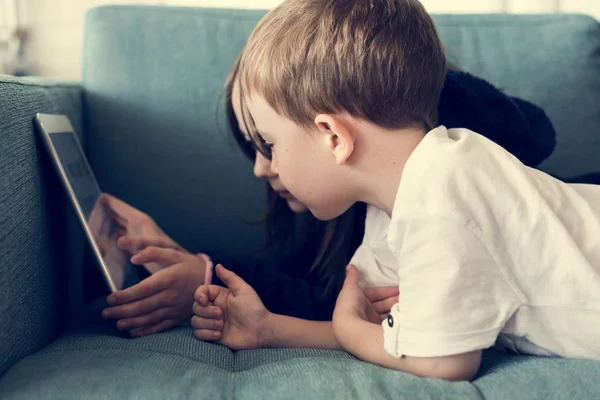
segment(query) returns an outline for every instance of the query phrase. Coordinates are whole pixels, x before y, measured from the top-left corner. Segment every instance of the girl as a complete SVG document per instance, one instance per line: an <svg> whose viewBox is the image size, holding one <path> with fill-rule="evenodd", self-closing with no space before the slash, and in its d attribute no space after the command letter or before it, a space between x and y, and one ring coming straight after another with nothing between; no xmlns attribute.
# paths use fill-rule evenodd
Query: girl
<svg viewBox="0 0 600 400"><path fill-rule="evenodd" d="M254 162L254 174L269 181L269 211L266 218L269 243L283 254L278 263L241 263L211 254L214 261L223 263L247 282L242 293L248 293L261 319L267 314L278 317L269 319L288 323L277 325L292 328L285 332L275 332L282 341L277 344L255 338L238 340L228 331L220 311L210 308L203 309L218 319L206 318L202 312L194 320L198 338L209 340L220 338L221 342L237 349L265 345L303 345L313 347L336 347L329 322L315 325L304 320L330 321L337 296L343 281L346 265L362 240L366 206L358 204L334 221L320 222L305 212L306 208L288 193L270 169L270 162L247 141L242 131L245 124L233 97L238 67L236 63L228 80L226 90L226 112L231 130L239 145ZM163 232L150 217L113 197L107 196L109 206L122 217L125 234L118 243L135 256L132 261L139 263L156 261L167 266L136 286L108 296L109 307L102 312L105 318L118 319L117 328L131 331L136 337L163 331L192 316L189 307L195 288L204 283L206 257L193 255L183 249ZM537 165L550 154L554 146L554 134L551 124L540 109L528 103L505 95L484 81L464 73L449 71L439 108L440 121L449 127L465 126L481 132L513 153L528 165ZM397 287L364 290L377 313L385 316L397 299ZM307 343L296 340L303 327L322 329L325 340L314 343ZM218 269L217 278L224 278L228 282L214 281L219 285L232 282L226 271ZM303 228L300 235L292 235L299 221ZM218 303L217 297L229 293L218 291L212 300ZM198 297L205 306L209 293ZM222 332L223 336L215 338L213 331Z"/></svg>

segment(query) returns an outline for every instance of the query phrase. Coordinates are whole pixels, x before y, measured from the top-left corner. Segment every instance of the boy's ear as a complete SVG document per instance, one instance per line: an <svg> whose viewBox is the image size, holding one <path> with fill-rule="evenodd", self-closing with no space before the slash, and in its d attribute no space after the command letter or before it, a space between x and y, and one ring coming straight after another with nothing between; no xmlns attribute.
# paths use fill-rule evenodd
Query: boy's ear
<svg viewBox="0 0 600 400"><path fill-rule="evenodd" d="M334 155L338 165L343 165L348 159L354 151L354 144L356 139L356 135L349 120L338 115L326 114L319 114L315 119L315 124L319 132L323 134L323 139L330 150Z"/></svg>

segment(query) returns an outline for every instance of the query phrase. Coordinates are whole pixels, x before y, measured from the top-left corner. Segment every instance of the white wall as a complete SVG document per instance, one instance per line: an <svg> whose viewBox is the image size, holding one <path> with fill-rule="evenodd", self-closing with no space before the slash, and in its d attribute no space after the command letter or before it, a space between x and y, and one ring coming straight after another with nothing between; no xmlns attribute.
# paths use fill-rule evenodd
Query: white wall
<svg viewBox="0 0 600 400"><path fill-rule="evenodd" d="M32 70L33 74L79 80L80 76L84 15L88 8L104 4L164 4L171 5L267 9L279 4L282 0L16 0L22 3L25 23L30 29L30 50ZM581 12L593 15L600 20L600 0L427 0L422 0L427 9L433 13L469 13L514 12L520 13L565 11L570 12ZM0 15L0 25L3 19Z"/></svg>

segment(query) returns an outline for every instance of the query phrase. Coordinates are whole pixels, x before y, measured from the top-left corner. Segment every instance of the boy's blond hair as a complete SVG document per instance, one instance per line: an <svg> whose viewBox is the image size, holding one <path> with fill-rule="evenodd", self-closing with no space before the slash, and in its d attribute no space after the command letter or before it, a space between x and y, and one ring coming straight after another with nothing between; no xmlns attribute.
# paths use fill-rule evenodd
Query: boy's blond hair
<svg viewBox="0 0 600 400"><path fill-rule="evenodd" d="M437 125L437 108L446 73L446 57L432 19L418 0L287 0L264 17L253 31L240 60L239 78L244 97L254 93L264 98L276 112L302 126L312 127L317 113L346 113L388 129L399 129L417 125L429 130Z"/></svg>

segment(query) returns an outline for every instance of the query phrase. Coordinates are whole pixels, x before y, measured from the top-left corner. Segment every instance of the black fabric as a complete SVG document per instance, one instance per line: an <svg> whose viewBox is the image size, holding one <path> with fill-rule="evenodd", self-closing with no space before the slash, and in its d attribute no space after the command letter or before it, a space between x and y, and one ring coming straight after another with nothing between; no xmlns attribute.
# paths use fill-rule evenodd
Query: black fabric
<svg viewBox="0 0 600 400"><path fill-rule="evenodd" d="M554 128L542 109L526 101L508 96L487 82L465 72L448 71L446 82L440 98L439 115L439 123L449 128L463 127L477 132L489 138L513 154L528 166L538 165L552 153L556 143ZM319 240L309 240L303 249L297 253L278 261L245 260L236 260L213 256L215 261L224 265L235 272L254 288L267 308L272 312L312 320L330 320L340 286L326 292L316 273L309 273L310 266L318 249ZM362 241L366 208L365 204L358 204L359 209L356 214L357 224L351 246L345 255L347 263ZM216 276L214 284L224 285Z"/></svg>
<svg viewBox="0 0 600 400"><path fill-rule="evenodd" d="M539 164L550 156L556 145L556 135L551 122L542 109L524 100L508 96L484 80L464 72L448 71L446 82L440 98L439 113L439 123L449 128L467 128L487 137L514 155L526 165L533 167Z"/></svg>

